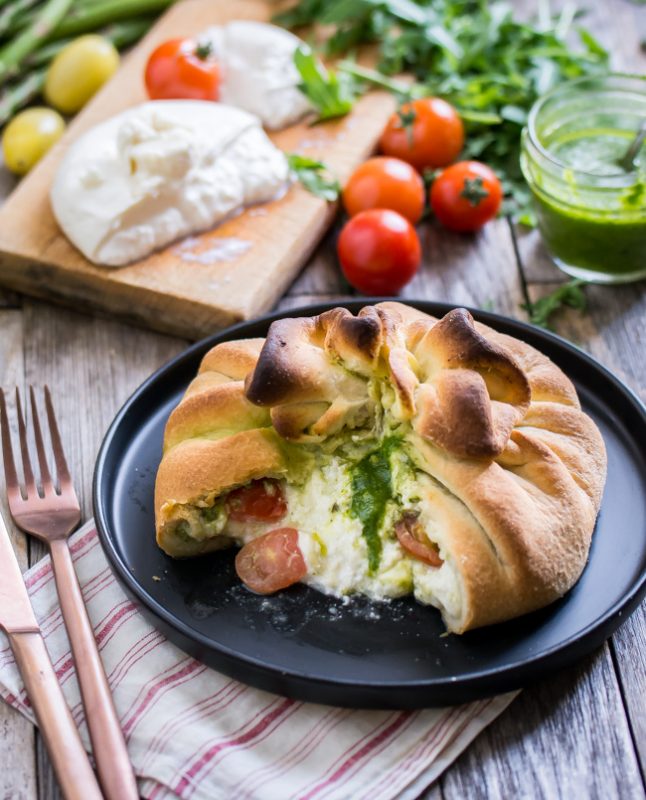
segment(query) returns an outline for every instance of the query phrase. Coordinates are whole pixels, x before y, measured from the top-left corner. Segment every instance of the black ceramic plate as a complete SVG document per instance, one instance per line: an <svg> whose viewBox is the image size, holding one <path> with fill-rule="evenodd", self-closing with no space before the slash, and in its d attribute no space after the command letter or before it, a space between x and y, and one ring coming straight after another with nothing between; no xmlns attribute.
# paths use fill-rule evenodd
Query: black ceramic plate
<svg viewBox="0 0 646 800"><path fill-rule="evenodd" d="M608 478L588 564L578 585L556 604L521 619L458 636L444 636L439 612L406 599L377 604L360 598L346 604L300 584L271 597L254 596L241 585L233 569L233 552L223 552L185 562L168 559L154 544L153 489L165 421L195 373L203 353L220 341L264 335L276 315L233 327L197 344L162 368L137 390L115 419L103 443L96 466L94 490L96 521L104 549L122 584L151 620L177 645L222 672L253 685L298 699L354 707L410 708L459 703L519 687L576 660L605 640L637 605L646 588L646 409L614 376L574 346L540 329L489 313L473 311L475 317L542 350L574 380L582 403L602 431L609 457ZM437 317L451 308L442 303L411 303ZM289 311L290 316L318 314L335 303ZM355 312L369 301L342 303Z"/></svg>

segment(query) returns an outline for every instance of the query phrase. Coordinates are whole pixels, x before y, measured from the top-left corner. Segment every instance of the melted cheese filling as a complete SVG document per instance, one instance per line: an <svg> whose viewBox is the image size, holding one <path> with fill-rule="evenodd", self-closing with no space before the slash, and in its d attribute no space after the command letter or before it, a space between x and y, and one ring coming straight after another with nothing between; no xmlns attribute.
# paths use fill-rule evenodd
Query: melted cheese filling
<svg viewBox="0 0 646 800"><path fill-rule="evenodd" d="M284 483L287 514L278 522L241 522L228 519L217 509L218 500L213 509L184 507L174 510L173 517L187 522L184 532L199 542L215 536L228 537L244 545L276 527L294 527L299 533L299 545L309 570L304 582L325 593L341 597L358 592L378 601L413 594L419 602L436 606L451 618L460 618L462 606L461 578L444 543L446 490L424 473L415 471L400 448L390 454L392 494L386 505L378 532L381 543L381 552L377 569L370 570L368 546L361 520L352 514L353 487L352 482L353 463L336 456L328 457L314 468L303 485ZM440 567L431 566L413 557L402 548L395 534L395 525L405 511L414 511L431 542L436 544L443 562Z"/></svg>

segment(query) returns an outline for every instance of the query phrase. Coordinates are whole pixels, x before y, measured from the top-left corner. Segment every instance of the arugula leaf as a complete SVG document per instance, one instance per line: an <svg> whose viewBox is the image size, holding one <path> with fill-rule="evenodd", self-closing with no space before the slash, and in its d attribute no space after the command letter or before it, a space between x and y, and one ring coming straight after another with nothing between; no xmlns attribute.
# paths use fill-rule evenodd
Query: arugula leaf
<svg viewBox="0 0 646 800"><path fill-rule="evenodd" d="M327 69L308 46L301 46L294 52L294 63L301 77L300 90L310 101L316 110L320 120L324 120L344 116L351 110L357 95L355 88L355 81L345 73L338 73Z"/></svg>
<svg viewBox="0 0 646 800"><path fill-rule="evenodd" d="M521 307L528 312L530 321L534 324L553 331L550 321L551 316L562 307L566 306L583 311L586 307L586 299L581 287L585 285L585 281L574 279L563 285L530 305L522 303Z"/></svg>
<svg viewBox="0 0 646 800"><path fill-rule="evenodd" d="M341 190L339 182L329 171L325 163L297 154L287 154L287 158L290 169L295 175L301 184L310 192L316 196L331 202L337 199Z"/></svg>

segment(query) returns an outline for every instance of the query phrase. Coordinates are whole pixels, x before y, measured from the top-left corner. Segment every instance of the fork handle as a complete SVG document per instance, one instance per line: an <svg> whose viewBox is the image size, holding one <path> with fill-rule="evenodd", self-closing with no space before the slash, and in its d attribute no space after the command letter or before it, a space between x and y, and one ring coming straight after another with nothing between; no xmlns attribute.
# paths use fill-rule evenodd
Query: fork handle
<svg viewBox="0 0 646 800"><path fill-rule="evenodd" d="M139 800L137 785L107 679L84 602L66 539L58 539L50 542L51 559L61 608L71 647L100 783L106 800Z"/></svg>
<svg viewBox="0 0 646 800"><path fill-rule="evenodd" d="M59 684L41 635L37 632L9 633L9 639L17 665L21 674L64 797L68 800L101 800L102 796L93 771Z"/></svg>

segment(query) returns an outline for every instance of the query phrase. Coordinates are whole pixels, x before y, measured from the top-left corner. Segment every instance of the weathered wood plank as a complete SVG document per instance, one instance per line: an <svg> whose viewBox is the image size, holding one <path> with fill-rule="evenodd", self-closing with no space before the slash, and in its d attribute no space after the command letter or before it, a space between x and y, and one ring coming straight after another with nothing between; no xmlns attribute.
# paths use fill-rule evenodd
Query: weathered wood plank
<svg viewBox="0 0 646 800"><path fill-rule="evenodd" d="M490 800L494 798L603 798L607 800L636 800L645 796L607 644L577 667L550 678L521 693L501 717L485 730L440 780L444 800Z"/></svg>
<svg viewBox="0 0 646 800"><path fill-rule="evenodd" d="M118 409L139 384L155 370L187 345L184 341L148 332L122 324L66 311L35 301L25 300L24 318L25 334L25 383L41 387L47 384L51 389L70 466L85 518L91 515L91 484L95 458L103 436Z"/></svg>
<svg viewBox="0 0 646 800"><path fill-rule="evenodd" d="M441 782L438 778L426 791L424 791L416 800L445 800L445 797L442 791Z"/></svg>
<svg viewBox="0 0 646 800"><path fill-rule="evenodd" d="M426 299L486 308L514 316L522 315L520 307L523 297L510 234L507 221L499 220L489 225L477 235L452 234L436 225L424 224L419 228L423 251L423 261L417 274L401 293L401 299ZM343 277L336 255L336 231L332 231L323 242L312 259L277 306L282 309L294 307L296 297L300 304L315 302L317 298L353 297L360 299L362 295L351 288Z"/></svg>
<svg viewBox="0 0 646 800"><path fill-rule="evenodd" d="M36 796L36 765L34 755L35 731L31 723L0 701L0 787L0 797L7 800L34 800ZM16 385L22 387L24 370L23 361L23 336L22 315L20 311L0 309L0 385L6 393L12 393ZM28 548L26 538L11 525L4 491L0 491L0 512L6 521L18 560L23 570L28 566ZM0 487L4 486L4 472L0 463Z"/></svg>
<svg viewBox="0 0 646 800"><path fill-rule="evenodd" d="M322 240L311 258L286 292L286 297L299 296L328 295L346 295L351 293L339 267L336 252L336 242L341 225L338 220ZM284 299L283 297L277 305L278 308Z"/></svg>
<svg viewBox="0 0 646 800"><path fill-rule="evenodd" d="M426 299L487 308L507 315L518 316L522 295L510 232L506 220L496 220L474 235L452 233L435 225L424 225L420 231L424 257L424 261L418 273L402 293L402 299Z"/></svg>
<svg viewBox="0 0 646 800"><path fill-rule="evenodd" d="M35 729L25 718L5 704L0 701L0 763L2 767L0 774L0 799L5 800L33 800L37 799L36 765L34 743Z"/></svg>
<svg viewBox="0 0 646 800"><path fill-rule="evenodd" d="M627 286L607 287L590 285L583 288L588 303L584 312L573 309L562 309L554 315L553 324L558 333L587 351L615 374L646 401L646 371L642 355L646 350L646 284L642 283ZM530 283L529 290L532 302L555 289L559 283Z"/></svg>
<svg viewBox="0 0 646 800"><path fill-rule="evenodd" d="M612 638L610 647L614 649L620 680L620 685L631 727L633 740L641 765L643 779L646 774L646 709L644 701L646 694L646 604L642 603L641 607L631 616L620 630Z"/></svg>
<svg viewBox="0 0 646 800"><path fill-rule="evenodd" d="M332 302L346 300L351 300L358 299L354 296L339 294L310 294L286 296L276 305L276 310L284 311L286 312L298 307L327 302Z"/></svg>

